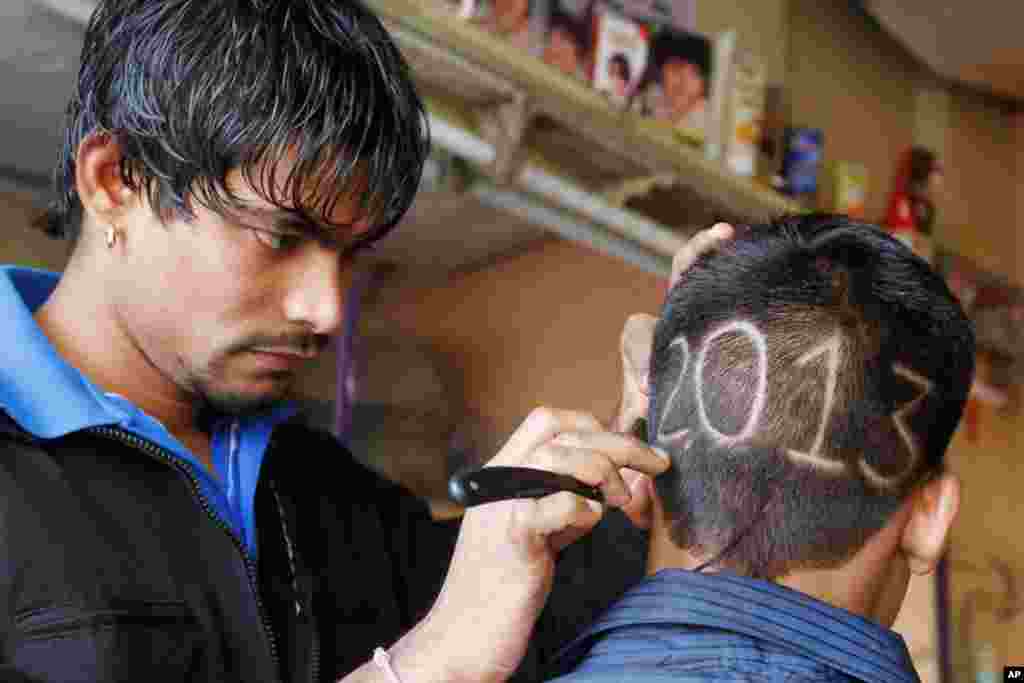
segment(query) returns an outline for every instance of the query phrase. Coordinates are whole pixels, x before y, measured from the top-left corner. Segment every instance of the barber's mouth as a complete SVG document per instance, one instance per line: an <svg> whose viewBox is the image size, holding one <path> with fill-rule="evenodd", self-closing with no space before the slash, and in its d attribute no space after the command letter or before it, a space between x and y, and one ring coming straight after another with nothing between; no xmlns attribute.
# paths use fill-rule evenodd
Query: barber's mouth
<svg viewBox="0 0 1024 683"><path fill-rule="evenodd" d="M251 349L251 353L264 365L272 366L283 369L289 369L293 367L304 363L316 358L318 354L316 350L301 351L291 348L258 347Z"/></svg>

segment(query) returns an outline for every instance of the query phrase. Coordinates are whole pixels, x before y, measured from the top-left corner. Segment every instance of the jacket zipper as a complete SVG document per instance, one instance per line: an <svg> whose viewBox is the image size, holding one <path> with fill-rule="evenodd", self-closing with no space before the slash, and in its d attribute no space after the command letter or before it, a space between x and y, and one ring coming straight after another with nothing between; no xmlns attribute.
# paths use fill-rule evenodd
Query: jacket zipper
<svg viewBox="0 0 1024 683"><path fill-rule="evenodd" d="M280 680L277 673L280 669L276 637L266 613L265 607L261 598L256 577L256 568L235 535L228 526L211 508L201 492L200 484L193 473L163 448L142 438L112 427L92 427L85 430L129 445L170 465L185 475L192 488L194 496L212 521L227 534L238 551L245 565L250 586L254 596L264 632L267 637L272 661L276 667L273 673L275 680Z"/></svg>
<svg viewBox="0 0 1024 683"><path fill-rule="evenodd" d="M319 635L316 631L316 624L313 624L312 629L312 639L311 670L310 683L316 683L319 681Z"/></svg>
<svg viewBox="0 0 1024 683"><path fill-rule="evenodd" d="M303 592L299 588L298 566L295 559L294 546L288 528L286 512L274 482L270 480L270 487L276 502L282 524L282 532L285 544L291 576L296 614L296 618L311 622L310 683L316 683L319 679L319 636L316 630L316 624L311 615L311 605L303 609L302 602Z"/></svg>

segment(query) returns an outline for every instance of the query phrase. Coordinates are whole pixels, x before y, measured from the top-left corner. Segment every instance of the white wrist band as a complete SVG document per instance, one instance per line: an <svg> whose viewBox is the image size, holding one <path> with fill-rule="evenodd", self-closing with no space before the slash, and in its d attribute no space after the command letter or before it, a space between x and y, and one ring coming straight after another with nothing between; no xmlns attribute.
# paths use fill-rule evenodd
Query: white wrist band
<svg viewBox="0 0 1024 683"><path fill-rule="evenodd" d="M384 672L390 683L402 683L391 664L391 659L389 653L381 647L377 647L374 652L373 657L373 662L380 670Z"/></svg>

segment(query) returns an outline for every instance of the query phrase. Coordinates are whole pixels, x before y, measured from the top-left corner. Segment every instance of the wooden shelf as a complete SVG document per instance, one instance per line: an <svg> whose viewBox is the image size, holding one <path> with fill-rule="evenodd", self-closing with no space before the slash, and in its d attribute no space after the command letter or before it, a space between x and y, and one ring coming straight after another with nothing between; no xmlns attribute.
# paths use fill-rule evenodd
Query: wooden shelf
<svg viewBox="0 0 1024 683"><path fill-rule="evenodd" d="M454 114L459 123L480 132L483 119L502 106L525 103L528 121L515 142L525 148L520 157L541 158L590 192L611 196L616 186L649 176L672 177L675 184L655 197L638 197L637 205L625 205L683 233L717 220L759 221L784 213L801 211L801 207L774 192L732 174L718 164L705 160L699 150L678 142L671 130L655 121L613 109L602 94L469 23L459 20L444 6L418 0L369 0L369 6L381 17L413 67L415 77L427 100Z"/></svg>

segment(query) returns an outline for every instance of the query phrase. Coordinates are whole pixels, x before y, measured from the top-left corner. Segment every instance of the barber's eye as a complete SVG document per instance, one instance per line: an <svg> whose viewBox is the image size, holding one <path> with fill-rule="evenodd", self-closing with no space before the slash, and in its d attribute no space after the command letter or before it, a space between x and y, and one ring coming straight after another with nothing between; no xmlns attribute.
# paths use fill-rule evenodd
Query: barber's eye
<svg viewBox="0 0 1024 683"><path fill-rule="evenodd" d="M256 229L251 229L257 240L270 249L276 251L283 251L298 245L301 240L301 236L296 234Z"/></svg>

